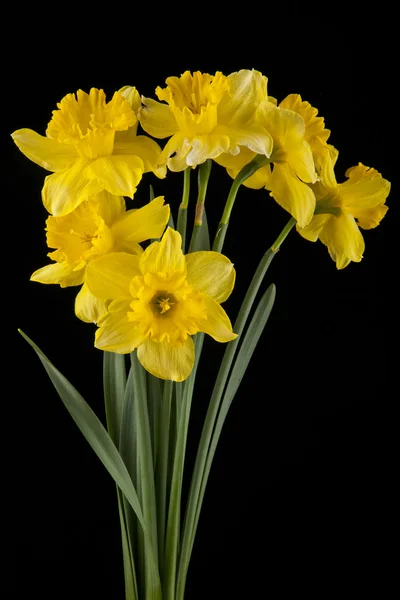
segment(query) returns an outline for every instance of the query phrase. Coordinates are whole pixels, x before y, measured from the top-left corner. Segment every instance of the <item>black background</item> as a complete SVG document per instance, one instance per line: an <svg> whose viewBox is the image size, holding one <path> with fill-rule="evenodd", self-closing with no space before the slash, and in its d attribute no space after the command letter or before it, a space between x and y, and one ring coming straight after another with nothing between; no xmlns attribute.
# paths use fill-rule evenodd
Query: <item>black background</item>
<svg viewBox="0 0 400 600"><path fill-rule="evenodd" d="M257 68L269 77L269 93L281 100L289 93L299 93L318 108L332 134L330 140L340 151L336 178L343 181L345 169L360 162L374 167L393 183L399 125L397 101L391 95L395 72L392 16L382 4L371 14L365 9L351 17L347 13L311 18L311 7L296 13L282 4L276 15L266 11L242 18L239 11L230 23L199 6L189 19L188 9L166 24L163 16L142 10L133 22L117 5L95 25L77 14L63 31L55 13L33 26L30 15L19 16L8 71L10 76L5 141L9 190L5 199L9 274L4 290L6 325L12 326L4 344L11 357L13 414L8 429L13 476L8 490L15 510L16 570L15 597L123 599L123 578L115 488L111 480L63 407L34 353L15 332L20 326L65 374L104 421L101 379L102 353L92 347L94 328L79 321L73 315L74 290L28 282L32 272L47 263L44 224L46 216L40 197L45 171L20 154L7 135L24 126L43 134L55 105L66 93L101 86L109 95L124 85L135 85L141 94L154 97L154 87L187 69L228 73L244 68ZM396 448L398 391L395 384L398 322L397 192L395 184L388 200L390 210L378 229L363 232L367 247L363 261L338 272L322 243L311 244L292 232L273 262L263 289L272 281L277 285L277 303L228 417L212 469L190 568L187 590L188 600L240 597L285 598L295 593L318 599L338 594L383 594L395 565L389 549L393 528L397 467L393 458ZM287 222L287 215L264 192L240 189L224 251L237 266L237 285L225 308L233 320L259 259ZM203 419L223 347L207 339L197 383L189 441L186 475L190 472ZM149 182L177 211L183 174L170 174L164 182L146 174L130 207L147 202ZM213 165L206 207L213 234L231 182L221 166Z"/></svg>

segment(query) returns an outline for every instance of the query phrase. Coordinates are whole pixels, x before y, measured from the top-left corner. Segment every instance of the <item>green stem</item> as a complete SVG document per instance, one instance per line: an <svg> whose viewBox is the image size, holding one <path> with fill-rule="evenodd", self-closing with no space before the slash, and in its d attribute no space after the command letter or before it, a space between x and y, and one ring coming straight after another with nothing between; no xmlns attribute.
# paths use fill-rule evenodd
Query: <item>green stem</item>
<svg viewBox="0 0 400 600"><path fill-rule="evenodd" d="M181 234L182 238L182 249L185 254L186 237L187 221L187 212L189 200L190 192L190 182L191 166L184 171L184 183L182 200L178 212L177 227L177 231Z"/></svg>
<svg viewBox="0 0 400 600"><path fill-rule="evenodd" d="M189 248L189 252L192 252L196 250L200 239L203 222L203 215L204 211L206 194L211 171L212 161L208 159L206 162L200 165L198 175L198 197L196 205L194 226L191 240Z"/></svg>
<svg viewBox="0 0 400 600"><path fill-rule="evenodd" d="M262 155L257 155L252 161L243 167L234 180L231 187L225 206L218 228L216 236L213 245L213 251L221 252L223 247L224 242L231 214L239 187L247 179L251 176L259 169L264 166L269 164L270 160Z"/></svg>
<svg viewBox="0 0 400 600"><path fill-rule="evenodd" d="M288 235L296 223L296 220L292 217L288 222L280 234L271 247L271 251L275 253L279 250L281 245Z"/></svg>
<svg viewBox="0 0 400 600"><path fill-rule="evenodd" d="M126 378L125 356L108 352L104 352L103 357L103 383L105 408L107 428L111 438L116 446L119 447L121 435L122 418L125 398ZM126 600L138 600L138 593L132 543L132 532L129 523L132 509L126 500L121 490L116 486L122 543L125 587Z"/></svg>
<svg viewBox="0 0 400 600"><path fill-rule="evenodd" d="M180 536L181 502L183 476L186 446L190 412L196 374L204 338L204 333L197 333L195 340L195 363L192 371L184 386L180 416L178 424L177 438L173 469L168 517L165 554L165 560L163 588L163 600L176 600L176 581L178 561L178 555Z"/></svg>
<svg viewBox="0 0 400 600"><path fill-rule="evenodd" d="M150 559L152 552L157 563L158 559L157 532L157 523L155 489L151 439L147 400L146 379L146 372L140 363L137 357L137 352L131 352L131 367L133 370L133 390L135 398L134 408L135 410L135 418L137 425L137 454L139 458L139 465L138 482L140 479L142 498L142 507L144 519L149 532L150 542L145 541L144 547L145 561L145 575L146 597L150 597L153 592L155 583L153 579L153 574L151 570Z"/></svg>
<svg viewBox="0 0 400 600"><path fill-rule="evenodd" d="M243 302L234 326L234 330L239 336L227 345L214 387L203 428L199 445L192 477L183 529L182 544L178 574L176 600L183 600L187 573L206 485L208 479L207 460L221 401L240 339L258 291L268 269L278 249L295 223L294 218L290 220L269 250L264 255L254 275Z"/></svg>
<svg viewBox="0 0 400 600"><path fill-rule="evenodd" d="M164 386L161 410L160 424L159 455L156 472L156 488L157 510L158 543L159 561L159 566L161 581L163 580L164 557L165 547L166 511L167 478L168 474L168 457L170 424L171 402L173 387L173 381L165 381Z"/></svg>

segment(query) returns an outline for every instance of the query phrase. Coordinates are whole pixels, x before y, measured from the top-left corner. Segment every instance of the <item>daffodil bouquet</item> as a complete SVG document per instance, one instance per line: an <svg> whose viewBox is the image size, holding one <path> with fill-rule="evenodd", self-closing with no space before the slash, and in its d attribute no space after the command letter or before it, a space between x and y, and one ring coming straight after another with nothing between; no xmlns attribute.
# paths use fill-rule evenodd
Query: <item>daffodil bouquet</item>
<svg viewBox="0 0 400 600"><path fill-rule="evenodd" d="M135 87L122 87L108 102L102 89L65 95L54 111L44 136L25 128L12 133L18 148L30 159L48 171L42 191L43 204L50 214L46 222L50 263L34 272L31 279L40 283L79 287L75 302L75 316L87 323L97 324L94 346L104 352L104 394L107 430L81 396L28 337L22 334L35 350L68 411L116 483L127 600L183 600L188 569L208 477L225 418L273 307L276 287L270 285L253 308L270 263L293 227L306 241L323 241L339 270L362 259L365 244L360 229L376 228L388 209L385 204L391 185L375 170L360 163L346 170L346 181L338 184L334 172L338 151L327 142L330 134L317 110L295 93L278 102L267 94L267 78L256 70L244 70L227 75L185 72L181 77L168 77L165 88L156 88L157 100L141 97ZM241 185L267 190L259 203L275 200L291 217L272 245L268 245L245 296L233 327L222 305L234 290L235 268L222 251L237 193ZM227 345L209 402L185 507L181 504L186 444L197 369L201 356L204 334ZM205 207L212 161L224 167L233 181L226 202L221 205L221 218L211 245ZM136 209L131 201L144 173L151 172L163 180L169 171L183 172L183 199L154 197L150 186L150 202ZM187 227L192 169L197 171L198 181L194 223ZM169 139L162 149L153 138Z"/></svg>

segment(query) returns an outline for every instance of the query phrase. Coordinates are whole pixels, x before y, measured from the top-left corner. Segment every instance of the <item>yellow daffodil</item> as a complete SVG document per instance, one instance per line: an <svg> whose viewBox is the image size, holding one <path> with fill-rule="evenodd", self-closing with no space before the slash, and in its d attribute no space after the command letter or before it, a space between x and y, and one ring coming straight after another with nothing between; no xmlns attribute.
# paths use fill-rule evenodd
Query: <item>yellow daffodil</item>
<svg viewBox="0 0 400 600"><path fill-rule="evenodd" d="M108 254L87 265L87 284L92 293L101 300L113 299L107 313L99 320L95 343L97 348L118 353L128 353L138 348L138 357L144 368L157 377L168 380L183 381L189 376L194 364L194 346L191 336L199 332L205 332L220 342L227 342L236 338L229 319L220 304L228 298L234 286L235 271L229 259L220 253L208 251L193 252L185 256L181 250L182 239L179 233L168 228L161 241L153 243L139 256L122 253Z"/></svg>
<svg viewBox="0 0 400 600"><path fill-rule="evenodd" d="M88 94L79 89L76 95L70 93L62 99L53 115L46 132L46 136L42 136L30 129L23 129L15 131L12 136L19 149L31 160L37 164L54 173L46 177L42 193L43 202L47 210L55 216L62 216L71 212L86 198L103 190L115 195L122 195L132 197L144 172L154 171L157 176L165 177L165 170L160 161L161 150L157 143L146 136L136 136L140 98L135 88L127 87L116 93L108 104L103 90L92 88Z"/></svg>
<svg viewBox="0 0 400 600"><path fill-rule="evenodd" d="M319 112L307 102L303 102L299 95L290 95L277 106L270 98L265 100L258 106L255 117L256 122L265 127L273 138L273 151L270 157L270 161L273 165L264 166L244 182L246 186L255 189L264 187L270 191L270 195L303 226L310 222L315 210L315 197L312 190L308 184L316 181L317 175L314 162L313 149L317 152L322 153L330 132L324 128L324 122L322 118L315 115ZM251 161L257 154L246 149L236 156L224 154L219 160L233 178L238 174L242 167Z"/></svg>
<svg viewBox="0 0 400 600"><path fill-rule="evenodd" d="M272 149L272 138L263 126L254 122L255 110L262 100L267 97L267 78L257 71L242 70L226 77L220 71L213 75L187 71L180 77L170 77L166 80L167 88L156 88L157 97L167 105L148 98L142 98L143 106L139 112L139 120L144 130L156 138L164 138L172 136L163 150L163 156L172 171L182 171L189 166L194 167L210 159L216 159L224 153L237 154L245 147L256 153L269 156Z"/></svg>
<svg viewBox="0 0 400 600"><path fill-rule="evenodd" d="M55 262L35 271L30 280L48 284L58 284L62 287L83 285L75 300L75 312L80 319L87 322L96 322L106 309L105 303L92 295L85 283L86 269L90 261L96 263L97 258L108 253L124 252L125 253L140 254L142 250L138 243L148 239L161 236L169 218L169 206L164 204L164 197L158 197L142 208L126 211L124 198L118 196L114 196L104 191L84 201L73 211L67 215L59 217L50 216L46 221L47 241L48 247L57 249L47 255Z"/></svg>
<svg viewBox="0 0 400 600"><path fill-rule="evenodd" d="M364 240L359 228L370 229L378 225L388 210L385 201L390 191L390 183L381 176L375 169L367 167L360 163L356 166L349 168L346 172L347 181L341 184L337 184L333 168L339 153L332 146L321 165L320 181L313 186L317 200L315 214L311 221L305 228L297 227L298 232L305 238L315 242L318 238L327 246L331 258L335 261L338 269L343 269L352 261L357 262L361 261L365 247Z"/></svg>

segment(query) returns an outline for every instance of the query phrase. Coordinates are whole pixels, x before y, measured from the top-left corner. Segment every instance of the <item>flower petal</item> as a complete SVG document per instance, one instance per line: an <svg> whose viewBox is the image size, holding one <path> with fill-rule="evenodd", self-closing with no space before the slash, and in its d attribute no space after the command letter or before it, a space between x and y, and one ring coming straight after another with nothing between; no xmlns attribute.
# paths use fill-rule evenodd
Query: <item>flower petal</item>
<svg viewBox="0 0 400 600"><path fill-rule="evenodd" d="M173 346L165 341L157 343L148 338L138 349L138 358L144 368L155 376L162 379L180 382L185 380L190 374L193 368L194 362L194 346L192 338L189 336L182 346Z"/></svg>
<svg viewBox="0 0 400 600"><path fill-rule="evenodd" d="M161 237L169 219L170 211L169 205L164 205L164 197L160 196L155 199L140 209L128 211L119 219L114 223L111 229L118 251L129 251L128 248L131 242L139 243L148 239Z"/></svg>
<svg viewBox="0 0 400 600"><path fill-rule="evenodd" d="M157 272L167 273L177 271L186 272L186 262L182 250L182 239L180 234L169 227L163 236L161 242L154 242L144 251L139 260L140 269L143 275L147 273L159 273Z"/></svg>
<svg viewBox="0 0 400 600"><path fill-rule="evenodd" d="M42 199L45 207L49 213L55 216L63 216L71 212L81 204L87 197L95 194L102 190L102 186L97 182L87 177L87 169L88 161L84 159L78 159L69 169L55 173L45 178L45 183L42 192Z"/></svg>
<svg viewBox="0 0 400 600"><path fill-rule="evenodd" d="M108 191L104 190L97 194L94 198L98 203L98 213L104 221L107 226L111 227L115 221L116 221L126 213L126 207L125 200L122 196L110 194Z"/></svg>
<svg viewBox="0 0 400 600"><path fill-rule="evenodd" d="M78 285L83 282L84 274L84 270L73 271L73 266L66 262L57 262L45 266L35 271L29 280L47 284L59 284L63 287Z"/></svg>
<svg viewBox="0 0 400 600"><path fill-rule="evenodd" d="M268 98L267 93L267 78L257 71L253 70L242 70L229 75L228 79L230 86L230 93L223 96L218 106L218 121L223 124L239 125L247 123L253 116L257 107L264 99Z"/></svg>
<svg viewBox="0 0 400 600"><path fill-rule="evenodd" d="M128 103L131 107L136 117L141 106L141 100L140 95L137 90L135 86L124 86L118 91Z"/></svg>
<svg viewBox="0 0 400 600"><path fill-rule="evenodd" d="M230 140L230 151L234 150L241 151L240 146L247 148L251 151L269 157L271 154L273 146L273 140L269 132L265 128L260 125L253 124L241 129L237 128L232 128L228 126L219 126L215 129L215 133L222 133L228 136Z"/></svg>
<svg viewBox="0 0 400 600"><path fill-rule="evenodd" d="M164 178L166 175L166 165L162 163L161 148L155 141L148 137L143 135L137 136L133 136L129 139L126 137L124 138L117 134L115 139L114 150L114 155L134 155L140 157L144 165L144 172L152 171L160 178Z"/></svg>
<svg viewBox="0 0 400 600"><path fill-rule="evenodd" d="M187 155L191 148L191 145L186 137L182 134L178 133L178 134L173 135L164 148L162 154L162 160L167 161L168 167L172 172L179 172L186 169L188 166L186 159Z"/></svg>
<svg viewBox="0 0 400 600"><path fill-rule="evenodd" d="M106 304L91 293L86 283L84 283L75 300L75 313L78 318L87 323L97 323L100 318L107 312L107 308Z"/></svg>
<svg viewBox="0 0 400 600"><path fill-rule="evenodd" d="M185 256L187 268L187 280L189 284L199 291L210 296L220 303L225 301L230 295L234 286L236 274L233 264L227 257L220 253L211 251L200 251L193 252Z"/></svg>
<svg viewBox="0 0 400 600"><path fill-rule="evenodd" d="M131 281L135 276L140 275L139 264L139 257L122 252L117 252L105 255L90 261L87 266L85 280L90 291L101 300L105 301L107 300L131 296L129 290Z"/></svg>
<svg viewBox="0 0 400 600"><path fill-rule="evenodd" d="M299 234L306 239L313 242L316 242L322 230L326 223L332 216L331 214L318 214L313 216L312 220L310 222L306 227L302 228L297 225L296 228Z"/></svg>
<svg viewBox="0 0 400 600"><path fill-rule="evenodd" d="M294 151L288 152L287 159L288 164L292 167L297 176L303 181L309 183L315 183L317 178L312 151L308 143L304 141Z"/></svg>
<svg viewBox="0 0 400 600"><path fill-rule="evenodd" d="M142 103L143 105L139 111L139 120L143 129L152 136L158 138L166 138L176 133L179 129L174 116L169 106L149 98L142 97Z"/></svg>
<svg viewBox="0 0 400 600"><path fill-rule="evenodd" d="M353 217L344 212L338 217L332 216L327 222L320 234L320 239L328 248L329 253L331 257L336 263L337 269L342 269L349 264L349 261L360 262L363 256L365 246L363 237Z"/></svg>
<svg viewBox="0 0 400 600"><path fill-rule="evenodd" d="M357 167L353 167L347 170L346 175L349 179L344 183L338 185L340 197L345 207L355 216L355 212L362 214L363 209L367 209L374 208L384 203L390 191L390 182L383 178L379 172L372 168L368 168L360 163Z"/></svg>
<svg viewBox="0 0 400 600"><path fill-rule="evenodd" d="M207 319L201 322L200 330L209 335L219 342L227 342L236 339L237 334L233 333L232 326L229 318L224 309L210 296L205 293L202 297L207 314Z"/></svg>
<svg viewBox="0 0 400 600"><path fill-rule="evenodd" d="M87 170L88 176L92 179L97 180L101 189L105 189L112 194L128 196L132 198L141 179L144 169L143 161L138 156L132 155L112 155L99 158L90 163Z"/></svg>
<svg viewBox="0 0 400 600"><path fill-rule="evenodd" d="M293 172L288 164L274 164L274 168L270 176L268 185L271 190L270 195L286 210L295 218L300 227L305 227L312 219L315 209L316 202L314 194L308 185L300 181Z"/></svg>
<svg viewBox="0 0 400 600"><path fill-rule="evenodd" d="M230 146L230 140L227 135L217 134L212 134L200 135L194 138L191 144L191 148L186 157L186 163L188 166L195 167L200 164L204 163L208 159L212 159L226 152Z"/></svg>
<svg viewBox="0 0 400 600"><path fill-rule="evenodd" d="M12 138L22 153L35 163L48 170L53 172L66 170L77 160L78 156L77 152L74 146L69 144L60 143L50 138L41 135L30 129L21 129L16 131L12 134Z"/></svg>
<svg viewBox="0 0 400 600"><path fill-rule="evenodd" d="M389 208L385 205L381 205L373 208L367 209L358 210L352 209L353 216L357 219L358 226L366 230L371 229L377 227L385 215Z"/></svg>
<svg viewBox="0 0 400 600"><path fill-rule="evenodd" d="M118 310L106 313L100 320L99 324L99 328L96 332L95 339L95 347L107 351L123 354L130 353L144 341L144 337L128 319L127 313L129 312L129 300L125 304L121 304Z"/></svg>

